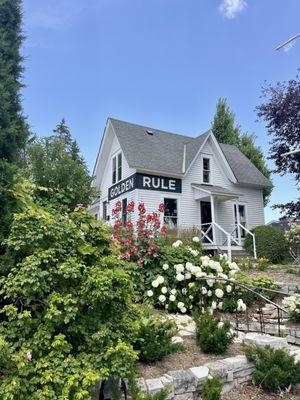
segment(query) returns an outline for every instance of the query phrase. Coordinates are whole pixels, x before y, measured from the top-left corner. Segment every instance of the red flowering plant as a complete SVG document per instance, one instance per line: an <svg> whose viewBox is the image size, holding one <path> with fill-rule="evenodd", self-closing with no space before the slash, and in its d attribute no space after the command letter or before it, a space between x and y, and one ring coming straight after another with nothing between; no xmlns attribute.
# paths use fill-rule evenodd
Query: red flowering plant
<svg viewBox="0 0 300 400"><path fill-rule="evenodd" d="M115 241L121 253L121 257L131 261L135 262L139 265L146 265L158 258L161 249L162 239L167 235L167 229L161 222L161 217L164 211L164 205L160 204L157 212L147 213L143 203L139 203L138 208L138 217L135 226L132 222L132 217L135 207L133 200L126 206L126 210L122 210L122 205L120 201L117 201L112 213L114 221L113 232L111 239ZM122 216L126 213L126 218L124 218L126 222L124 227L122 221Z"/></svg>

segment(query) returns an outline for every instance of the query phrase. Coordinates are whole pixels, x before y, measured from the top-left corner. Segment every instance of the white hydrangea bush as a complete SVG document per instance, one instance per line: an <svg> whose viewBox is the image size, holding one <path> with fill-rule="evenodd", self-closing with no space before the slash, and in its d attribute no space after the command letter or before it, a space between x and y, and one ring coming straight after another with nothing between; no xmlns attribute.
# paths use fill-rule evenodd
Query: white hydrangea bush
<svg viewBox="0 0 300 400"><path fill-rule="evenodd" d="M203 312L205 308L209 307L211 311L223 308L223 300L233 295L235 288L234 282L236 273L240 270L238 266L235 262L229 262L226 254L215 257L206 256L201 256L199 251L177 240L172 246L173 249L185 248L190 255L191 261L186 261L187 257L183 257L182 263L177 263L163 262L158 274L153 277L146 293L149 300L155 305L164 308L170 312L178 312L184 314L191 311L194 307L198 307ZM236 305L236 310L240 312L246 311L246 304L239 298ZM198 243L196 238L192 239L194 245Z"/></svg>
<svg viewBox="0 0 300 400"><path fill-rule="evenodd" d="M291 318L297 321L300 321L300 296L290 296L284 298L282 303L284 308L287 310Z"/></svg>

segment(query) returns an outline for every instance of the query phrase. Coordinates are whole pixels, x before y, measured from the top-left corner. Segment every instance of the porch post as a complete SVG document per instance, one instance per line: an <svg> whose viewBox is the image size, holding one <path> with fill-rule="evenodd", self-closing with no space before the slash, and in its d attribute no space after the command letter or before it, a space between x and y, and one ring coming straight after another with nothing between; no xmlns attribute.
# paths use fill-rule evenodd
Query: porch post
<svg viewBox="0 0 300 400"><path fill-rule="evenodd" d="M213 239L214 244L216 244L216 234L215 225L214 225L216 221L215 220L215 208L214 197L211 193L210 197L211 205L212 227L213 237Z"/></svg>

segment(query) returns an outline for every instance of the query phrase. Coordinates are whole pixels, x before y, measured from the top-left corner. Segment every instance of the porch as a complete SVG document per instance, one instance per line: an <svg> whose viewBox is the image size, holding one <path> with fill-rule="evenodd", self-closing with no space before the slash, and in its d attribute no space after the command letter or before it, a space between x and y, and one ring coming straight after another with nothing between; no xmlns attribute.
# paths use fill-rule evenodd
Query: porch
<svg viewBox="0 0 300 400"><path fill-rule="evenodd" d="M192 184L194 191L194 199L199 203L200 215L200 224L197 225L200 240L204 249L220 252L227 252L229 261L231 261L233 251L244 249L244 241L246 234L250 234L253 241L253 257L257 259L255 237L251 231L247 227L247 216L246 205L241 203L242 195L225 188L218 186L213 186L198 184Z"/></svg>

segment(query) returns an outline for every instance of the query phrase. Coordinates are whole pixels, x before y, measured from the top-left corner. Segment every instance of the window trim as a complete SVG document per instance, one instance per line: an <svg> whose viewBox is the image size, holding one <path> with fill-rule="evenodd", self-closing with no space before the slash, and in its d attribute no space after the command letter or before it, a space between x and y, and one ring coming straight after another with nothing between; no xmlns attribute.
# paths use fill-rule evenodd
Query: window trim
<svg viewBox="0 0 300 400"><path fill-rule="evenodd" d="M176 199L177 201L177 215L178 213L177 220L177 227L175 228L179 228L181 224L181 196L174 194L170 193L166 193L161 196L161 200L160 203L164 204L164 200L165 198ZM164 213L162 213L162 220L161 222L164 226Z"/></svg>
<svg viewBox="0 0 300 400"><path fill-rule="evenodd" d="M112 165L111 169L112 177L112 183L113 185L116 184L122 180L123 174L123 156L122 151L119 151L114 154L113 154L111 159ZM116 165L115 174L115 182L114 179L114 159L115 161L115 167ZM119 180L119 170L121 167L121 175ZM121 165L119 165L119 158L121 155Z"/></svg>
<svg viewBox="0 0 300 400"><path fill-rule="evenodd" d="M237 207L237 216L238 222L240 222L241 224L240 218L240 217L238 210L239 205L244 206L245 212L245 224L242 224L243 225L248 229L249 229L248 211L248 204L245 202L237 201L233 203L233 214L234 224L236 227L235 212L235 207ZM244 238L240 238L243 240L244 240Z"/></svg>
<svg viewBox="0 0 300 400"><path fill-rule="evenodd" d="M208 154L201 154L201 180L202 184L207 185L213 185L213 156ZM204 159L208 159L209 161L210 168L209 171L209 182L204 182L204 170L203 165Z"/></svg>

